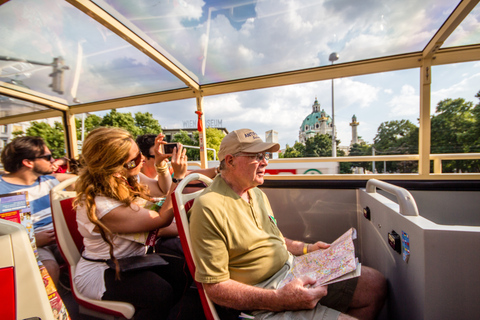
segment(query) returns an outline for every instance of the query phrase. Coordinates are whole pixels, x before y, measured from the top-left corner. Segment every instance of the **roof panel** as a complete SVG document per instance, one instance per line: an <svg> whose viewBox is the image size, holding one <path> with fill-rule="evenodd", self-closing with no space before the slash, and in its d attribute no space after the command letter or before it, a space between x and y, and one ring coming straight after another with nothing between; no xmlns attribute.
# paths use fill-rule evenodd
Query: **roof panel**
<svg viewBox="0 0 480 320"><path fill-rule="evenodd" d="M205 84L328 65L331 52L339 53L339 63L421 51L456 7L459 1L445 0L415 0L393 1L378 0L360 1L355 0L333 1L303 0L281 1L276 0L188 1L181 0L161 1L138 0L134 2L126 0L97 0L96 3L130 28L141 31L143 38L188 74Z"/></svg>
<svg viewBox="0 0 480 320"><path fill-rule="evenodd" d="M65 1L57 0L12 0L0 6L0 36L2 43L0 50L0 80L9 83L16 83L38 92L63 98L70 104L91 102L172 89L185 88L185 84L136 48L132 47L129 43ZM58 76L59 85L52 87L55 60L57 63L57 68L63 75L63 80ZM63 59L63 63L58 63L59 59Z"/></svg>
<svg viewBox="0 0 480 320"><path fill-rule="evenodd" d="M49 110L49 108L40 105L9 97L0 94L0 118L13 116L23 114L31 113L41 111Z"/></svg>
<svg viewBox="0 0 480 320"><path fill-rule="evenodd" d="M468 45L476 44L480 43L480 4L477 4L473 10L469 13L461 23L444 43L443 47L450 47Z"/></svg>

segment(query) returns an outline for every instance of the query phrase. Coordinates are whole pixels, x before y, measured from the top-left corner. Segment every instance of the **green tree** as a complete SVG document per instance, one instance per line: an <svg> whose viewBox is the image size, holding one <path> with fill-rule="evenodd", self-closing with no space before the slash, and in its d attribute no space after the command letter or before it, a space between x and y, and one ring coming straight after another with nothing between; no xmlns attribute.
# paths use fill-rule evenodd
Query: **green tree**
<svg viewBox="0 0 480 320"><path fill-rule="evenodd" d="M180 130L180 132L175 134L172 139L172 142L178 142L184 145L188 146L188 145L192 146L196 145L194 140L190 137L186 131ZM187 148L187 152L186 153L189 161L197 160L198 157L199 159L199 155L198 150Z"/></svg>
<svg viewBox="0 0 480 320"><path fill-rule="evenodd" d="M100 126L109 127L116 127L123 128L130 132L134 138L139 135L141 131L136 125L135 119L133 117L131 113L119 113L116 109L112 109L110 112L105 115L100 123Z"/></svg>
<svg viewBox="0 0 480 320"><path fill-rule="evenodd" d="M317 134L313 137L311 137L306 140L305 145L304 157L332 157L332 137L328 134ZM343 156L344 152L337 148L337 156ZM339 146L341 142L340 140L336 140L336 145Z"/></svg>
<svg viewBox="0 0 480 320"><path fill-rule="evenodd" d="M215 149L217 154L219 150L221 141L223 140L224 135L222 131L218 129L214 128L206 128L206 131L205 131L207 143L206 147ZM181 131L173 136L172 141L181 143L184 145L199 146L199 131L193 131L191 139L186 131ZM193 161L200 160L200 153L198 149L194 149L188 148L187 153L188 159ZM213 151L207 151L207 156L208 160L213 160Z"/></svg>
<svg viewBox="0 0 480 320"><path fill-rule="evenodd" d="M140 135L148 134L153 133L153 134L157 134L162 132L162 129L158 121L159 120L154 119L152 114L148 112L143 113L138 111L135 115L134 120L135 118L135 124L140 131Z"/></svg>
<svg viewBox="0 0 480 320"><path fill-rule="evenodd" d="M216 150L217 158L221 142L223 139L225 135L224 134L221 130L214 128L212 128L208 127L210 128L206 128L206 132L207 148L212 148ZM200 132L196 131L193 134L193 140L196 141L197 145L199 145L199 133ZM207 154L208 160L214 160L213 157L213 151L208 151L207 149ZM199 157L199 153L198 151L198 155Z"/></svg>
<svg viewBox="0 0 480 320"><path fill-rule="evenodd" d="M364 142L360 142L362 143L356 143L354 144L350 147L348 156L362 156L371 155L372 153L372 146ZM365 169L366 170L372 170L372 163L370 162L343 162L345 163L341 163L340 170L341 168L341 173L351 173L351 168L354 167L361 167Z"/></svg>
<svg viewBox="0 0 480 320"><path fill-rule="evenodd" d="M34 136L41 137L44 139L54 158L59 158L65 156L65 147L64 132L63 125L59 122L55 122L53 127L46 122L42 122L32 121L30 127L26 131L26 136Z"/></svg>
<svg viewBox="0 0 480 320"><path fill-rule="evenodd" d="M304 144L296 142L292 148L287 145L285 150L280 157L283 158L311 157L332 157L332 140L330 134L318 134L314 136L307 139ZM337 156L344 156L344 152L337 148ZM340 140L336 140L338 147L340 144Z"/></svg>
<svg viewBox="0 0 480 320"><path fill-rule="evenodd" d="M281 154L279 154L279 158L296 158L303 157L303 156L305 152L305 146L301 143L296 141L293 147L289 147L289 145L287 145L285 151Z"/></svg>
<svg viewBox="0 0 480 320"><path fill-rule="evenodd" d="M382 123L377 130L377 133L374 139L374 146L377 154L385 155L389 154L393 155L398 154L418 154L418 127L408 120L394 120ZM399 162L387 162L387 172L398 172L409 173L418 171L418 163L415 161L403 161Z"/></svg>
<svg viewBox="0 0 480 320"><path fill-rule="evenodd" d="M473 102L467 102L462 98L456 99L446 99L439 102L436 108L436 115L431 116L431 128L432 132L431 145L431 153L457 153L480 152L480 148L478 130L478 112L479 105L474 107ZM451 161L442 161L442 172L454 172L460 170L463 172L477 172L480 170L479 161L471 160L455 160Z"/></svg>
<svg viewBox="0 0 480 320"><path fill-rule="evenodd" d="M101 126L100 125L102 118L98 116L93 114L90 114L85 118L84 123L84 136L86 137L87 134L94 129ZM77 117L76 116L75 122L76 120L77 136L77 140L79 141L81 140L82 132L82 119Z"/></svg>

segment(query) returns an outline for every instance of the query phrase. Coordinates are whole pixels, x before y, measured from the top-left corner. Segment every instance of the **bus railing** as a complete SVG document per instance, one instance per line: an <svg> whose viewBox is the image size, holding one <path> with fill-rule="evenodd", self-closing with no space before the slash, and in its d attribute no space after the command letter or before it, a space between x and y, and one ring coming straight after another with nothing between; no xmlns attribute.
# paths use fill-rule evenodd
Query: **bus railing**
<svg viewBox="0 0 480 320"><path fill-rule="evenodd" d="M442 173L442 162L446 160L480 160L480 153L459 153L457 154L430 154L430 160L433 160L433 172L428 174L408 173L388 173L340 174L326 174L316 175L294 174L295 178L310 179L316 179L322 176L325 178L330 177L336 179L363 179L367 178L386 179L453 179L451 180L462 179L475 180L480 179L480 173ZM394 161L398 162L405 161L419 161L419 154L408 154L404 155L356 156L334 157L320 157L298 158L283 158L271 159L268 163L287 168L295 168L295 164L311 164L314 168L316 163L365 162L377 162L382 161L389 162ZM201 167L201 163L196 161L191 161L188 165L194 169ZM210 161L209 166L218 165L218 161ZM270 175L267 179L276 179L274 175ZM281 175L282 178L288 177L288 175Z"/></svg>

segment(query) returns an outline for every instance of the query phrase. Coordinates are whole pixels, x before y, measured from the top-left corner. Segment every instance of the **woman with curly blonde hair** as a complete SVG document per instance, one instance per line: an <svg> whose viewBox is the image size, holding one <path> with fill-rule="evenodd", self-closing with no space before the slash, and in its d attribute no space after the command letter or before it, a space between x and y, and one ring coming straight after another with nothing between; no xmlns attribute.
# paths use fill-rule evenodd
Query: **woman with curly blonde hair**
<svg viewBox="0 0 480 320"><path fill-rule="evenodd" d="M174 180L184 178L187 170L187 158L181 145L170 154L162 154L163 135L159 134L155 142L155 162L158 174L158 180L148 178L140 172L144 159L132 136L125 130L118 128L98 128L89 133L82 148L82 167L75 185L77 193L76 202L78 228L84 239L84 250L74 278L75 284L83 295L93 299L125 301L133 304L136 308L135 319L166 319L171 308L180 299L185 287L189 287L188 271L184 269L183 261L165 258L170 264L138 271L120 272L117 259L147 254L145 244L136 241L135 235L149 232L170 224L173 218L171 194L175 187L168 169L167 158L171 156ZM166 196L165 201L158 212L144 208L146 201L155 202L154 197ZM107 260L113 261L117 268L109 268Z"/></svg>

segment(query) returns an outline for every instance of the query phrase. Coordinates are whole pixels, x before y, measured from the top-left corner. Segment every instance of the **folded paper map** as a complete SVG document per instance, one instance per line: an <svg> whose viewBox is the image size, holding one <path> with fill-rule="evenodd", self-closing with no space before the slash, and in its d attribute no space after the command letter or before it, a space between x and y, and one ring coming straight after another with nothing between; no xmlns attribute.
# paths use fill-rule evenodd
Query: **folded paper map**
<svg viewBox="0 0 480 320"><path fill-rule="evenodd" d="M324 285L360 276L360 264L355 257L355 251L353 241L356 237L356 230L352 228L345 233L332 243L328 249L314 251L294 258L293 268L288 273L284 280L279 284L278 288L282 287L289 282L293 280L304 276L308 276L316 280L316 282L313 287Z"/></svg>

